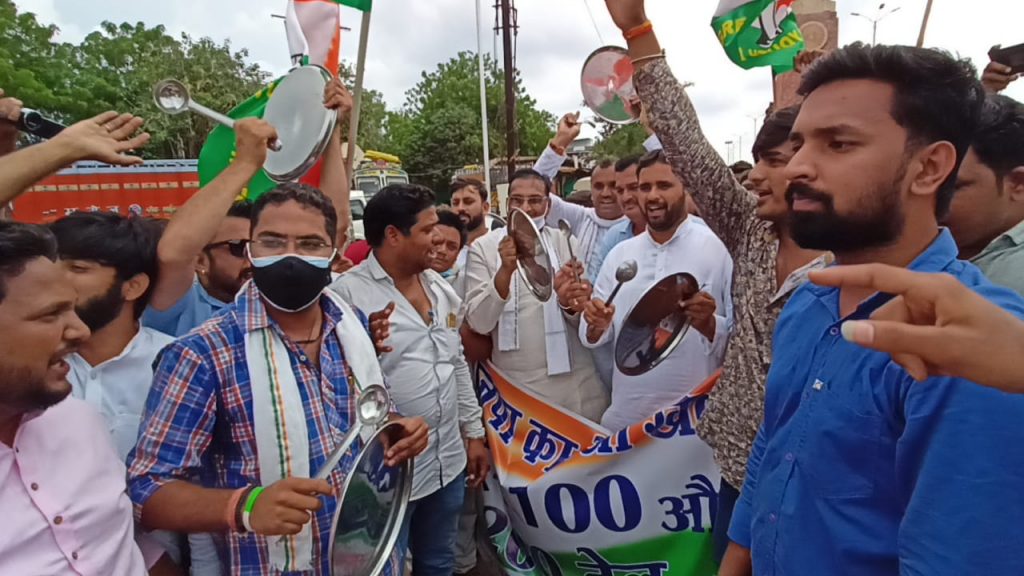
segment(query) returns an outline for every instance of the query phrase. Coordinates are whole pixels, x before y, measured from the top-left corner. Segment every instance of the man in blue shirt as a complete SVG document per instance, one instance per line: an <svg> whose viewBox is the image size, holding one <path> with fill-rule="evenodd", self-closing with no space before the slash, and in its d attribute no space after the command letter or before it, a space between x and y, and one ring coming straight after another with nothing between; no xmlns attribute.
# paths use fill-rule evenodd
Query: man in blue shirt
<svg viewBox="0 0 1024 576"><path fill-rule="evenodd" d="M1024 399L955 378L935 377L919 384L886 354L859 347L841 337L843 321L864 319L891 297L850 286L839 288L805 285L791 298L776 325L773 361L766 383L765 416L750 457L747 476L728 532L732 542L719 574L795 575L834 574L874 576L905 574L950 575L1019 573L1024 501L1018 495L1024 480ZM990 283L974 265L957 260L957 247L950 233L936 224L949 208L957 172L979 117L983 94L972 67L940 52L918 48L853 44L824 58L803 75L801 93L807 96L791 135L796 151L788 166L790 230L802 248L833 251L839 264L879 262L922 272L945 273L1018 317L1024 316L1024 299Z"/></svg>

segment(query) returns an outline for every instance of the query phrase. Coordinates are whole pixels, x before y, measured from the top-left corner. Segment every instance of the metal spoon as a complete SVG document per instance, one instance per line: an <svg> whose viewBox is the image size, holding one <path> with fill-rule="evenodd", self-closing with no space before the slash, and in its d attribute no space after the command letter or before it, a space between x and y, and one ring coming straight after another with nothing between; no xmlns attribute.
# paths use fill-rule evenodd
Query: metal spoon
<svg viewBox="0 0 1024 576"><path fill-rule="evenodd" d="M570 264L576 259L574 253L571 243L572 231L571 225L564 219L560 219L558 222L558 226L561 232L565 235L570 257ZM578 285L581 282L575 266L571 266L572 273L575 281Z"/></svg>
<svg viewBox="0 0 1024 576"><path fill-rule="evenodd" d="M234 119L204 106L191 99L188 89L182 82L174 79L167 79L157 83L154 87L154 101L160 110L171 115L177 115L190 110L213 121L233 129L235 123ZM268 146L272 151L280 151L282 146L280 140L276 140Z"/></svg>
<svg viewBox="0 0 1024 576"><path fill-rule="evenodd" d="M628 260L619 265L616 270L615 277L618 283L605 303L606 307L611 304L618 293L623 284L634 279L638 270L638 266L636 260Z"/></svg>

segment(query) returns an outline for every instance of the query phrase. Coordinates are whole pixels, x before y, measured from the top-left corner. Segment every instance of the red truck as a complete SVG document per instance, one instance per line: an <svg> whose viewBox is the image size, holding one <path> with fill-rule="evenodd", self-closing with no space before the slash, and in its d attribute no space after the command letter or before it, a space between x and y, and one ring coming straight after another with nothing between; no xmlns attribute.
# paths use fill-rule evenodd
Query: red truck
<svg viewBox="0 0 1024 576"><path fill-rule="evenodd" d="M75 211L111 211L123 214L132 213L149 217L167 219L199 189L199 182L196 160L150 160L140 166L123 168L95 162L79 162L39 182L14 201L14 218L19 221L34 223L49 223Z"/></svg>

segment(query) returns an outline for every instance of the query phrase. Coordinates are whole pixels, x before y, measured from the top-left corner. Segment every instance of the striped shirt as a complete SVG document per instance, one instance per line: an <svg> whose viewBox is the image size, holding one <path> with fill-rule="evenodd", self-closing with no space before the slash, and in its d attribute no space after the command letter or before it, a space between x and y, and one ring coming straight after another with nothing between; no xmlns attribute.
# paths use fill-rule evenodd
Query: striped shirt
<svg viewBox="0 0 1024 576"><path fill-rule="evenodd" d="M138 518L145 503L165 484L179 479L210 488L231 489L260 484L250 382L244 347L246 333L270 327L284 341L305 408L309 436L310 470L319 469L348 430L355 417L355 397L348 392L348 367L335 329L343 314L328 298L320 298L324 316L319 370L267 314L255 286L250 282L234 302L209 321L165 349L157 361L153 385L146 403L138 444L129 457L129 493ZM252 534L222 533L215 536L229 574L259 576L272 574L266 538ZM312 518L316 565L308 574L330 575L330 532L337 499L321 497L324 505ZM344 476L336 469L330 481L335 488L343 485ZM394 564L386 571L397 575Z"/></svg>

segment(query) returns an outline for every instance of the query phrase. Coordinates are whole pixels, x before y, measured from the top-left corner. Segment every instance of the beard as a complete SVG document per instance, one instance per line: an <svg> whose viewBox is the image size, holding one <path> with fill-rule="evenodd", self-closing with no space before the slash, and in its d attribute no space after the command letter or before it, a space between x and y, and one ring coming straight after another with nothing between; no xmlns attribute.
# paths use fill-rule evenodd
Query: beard
<svg viewBox="0 0 1024 576"><path fill-rule="evenodd" d="M459 215L466 227L467 231L473 231L478 229L484 225L485 217L483 213L480 214L474 217L469 215L468 213L460 213Z"/></svg>
<svg viewBox="0 0 1024 576"><path fill-rule="evenodd" d="M896 241L903 232L904 216L899 193L899 184L905 173L905 166L890 183L877 185L861 199L854 211L848 214L840 214L835 211L833 197L802 183L790 183L786 193L786 201L790 209L787 220L790 233L801 248L828 251L836 253L853 252L889 245ZM792 208L795 194L820 202L822 210L813 212L794 212Z"/></svg>
<svg viewBox="0 0 1024 576"><path fill-rule="evenodd" d="M675 203L663 203L664 213L656 222L652 222L648 214L650 204L645 204L642 212L646 219L649 227L655 231L660 232L667 232L678 226L688 215L684 201ZM656 207L663 207L660 203Z"/></svg>
<svg viewBox="0 0 1024 576"><path fill-rule="evenodd" d="M65 380L62 387L50 388L47 384L46 377L35 373L27 367L10 367L0 366L0 404L27 412L44 409L54 405L65 399L71 392L71 385Z"/></svg>
<svg viewBox="0 0 1024 576"><path fill-rule="evenodd" d="M226 273L218 266L215 258L211 254L209 257L209 267L206 276L206 280L208 284L207 290L213 295L214 292L221 293L228 296L227 302L232 301L234 297L240 290L242 286L251 276L252 272L249 266L243 267L240 273L236 276Z"/></svg>
<svg viewBox="0 0 1024 576"><path fill-rule="evenodd" d="M119 315L125 303L122 293L123 282L115 281L106 293L79 304L76 308L76 313L93 334L105 327Z"/></svg>

